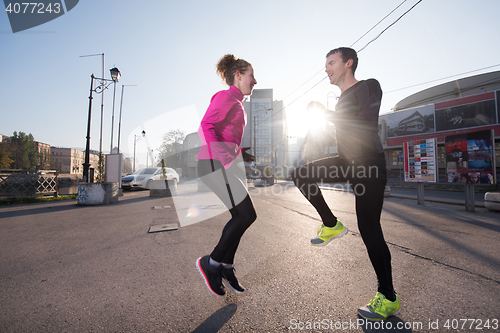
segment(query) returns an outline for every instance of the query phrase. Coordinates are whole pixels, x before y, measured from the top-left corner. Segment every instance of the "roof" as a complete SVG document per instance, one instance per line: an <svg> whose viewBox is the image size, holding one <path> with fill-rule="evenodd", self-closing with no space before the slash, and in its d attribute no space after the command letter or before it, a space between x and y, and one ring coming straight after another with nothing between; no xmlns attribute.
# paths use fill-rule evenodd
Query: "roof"
<svg viewBox="0 0 500 333"><path fill-rule="evenodd" d="M492 91L500 89L500 71L496 71L494 72L486 73L455 80L426 89L409 96L398 102L394 108L394 111L399 111L405 109L436 103Z"/></svg>

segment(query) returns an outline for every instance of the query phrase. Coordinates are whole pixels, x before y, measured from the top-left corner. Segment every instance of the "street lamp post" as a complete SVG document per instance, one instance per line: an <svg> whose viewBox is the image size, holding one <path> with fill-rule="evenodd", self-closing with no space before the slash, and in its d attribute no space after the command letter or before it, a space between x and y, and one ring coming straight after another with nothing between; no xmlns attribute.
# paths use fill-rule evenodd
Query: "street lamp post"
<svg viewBox="0 0 500 333"><path fill-rule="evenodd" d="M87 127L86 148L85 155L85 161L83 164L83 182L90 182L89 176L90 160L90 139L91 117L92 107L93 93L101 94L104 90L108 88L111 83L115 82L119 76L119 72L116 67L111 70L111 76L115 78L112 80L101 78L96 78L92 73L91 78L90 92L89 99L88 124ZM94 80L99 80L101 83L94 88ZM105 85L105 82L110 82L109 84Z"/></svg>
<svg viewBox="0 0 500 333"><path fill-rule="evenodd" d="M134 133L134 149L133 166L133 172L135 172L136 166L136 143L141 137L136 138L136 136ZM142 137L144 137L146 133L143 129L142 133Z"/></svg>
<svg viewBox="0 0 500 333"><path fill-rule="evenodd" d="M118 82L121 75L120 71L115 67L110 70L112 79L114 83L113 105L112 108L112 120L111 135L110 154L112 153L113 147L113 142L114 122L114 115L115 103L116 87L116 83Z"/></svg>
<svg viewBox="0 0 500 333"><path fill-rule="evenodd" d="M338 100L338 98L339 98L335 92L331 91L327 93L327 110L330 110L329 106L330 94L333 94L336 100Z"/></svg>
<svg viewBox="0 0 500 333"><path fill-rule="evenodd" d="M92 73L91 78L90 92L89 101L88 122L87 130L86 145L85 157L85 161L83 165L83 182L89 182L89 169L90 163L89 159L90 159L89 153L90 147L90 137L91 117L92 101L93 97L92 96L94 79L94 75Z"/></svg>
<svg viewBox="0 0 500 333"><path fill-rule="evenodd" d="M100 133L100 139L99 152L102 153L102 141L103 121L103 115L104 95L104 91L102 91L101 96L101 114ZM101 54L96 54L80 56L81 57L87 57L98 56L102 56L102 77L104 77L105 73L105 54L103 53Z"/></svg>
<svg viewBox="0 0 500 333"><path fill-rule="evenodd" d="M118 138L118 153L120 153L120 140L121 126L122 112L123 96L124 90L124 86L137 86L135 85L122 85L121 97L120 108L119 121Z"/></svg>

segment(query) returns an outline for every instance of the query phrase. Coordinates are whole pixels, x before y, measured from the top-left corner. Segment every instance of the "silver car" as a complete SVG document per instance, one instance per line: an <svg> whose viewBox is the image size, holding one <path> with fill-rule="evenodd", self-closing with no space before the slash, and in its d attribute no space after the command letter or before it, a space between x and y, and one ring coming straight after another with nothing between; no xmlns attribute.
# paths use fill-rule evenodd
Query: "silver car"
<svg viewBox="0 0 500 333"><path fill-rule="evenodd" d="M163 180L163 172L161 166L156 168L144 168L137 171L130 175L126 176L122 178L122 189L129 190L133 188L137 188L150 189L153 181L158 180ZM179 175L174 169L170 168L165 168L166 177L170 184L176 186L179 181Z"/></svg>

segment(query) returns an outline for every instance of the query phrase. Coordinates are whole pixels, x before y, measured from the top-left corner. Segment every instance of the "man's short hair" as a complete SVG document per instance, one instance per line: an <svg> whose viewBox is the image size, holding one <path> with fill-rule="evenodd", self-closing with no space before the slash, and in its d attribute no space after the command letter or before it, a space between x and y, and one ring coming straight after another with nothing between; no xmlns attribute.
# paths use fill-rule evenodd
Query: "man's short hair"
<svg viewBox="0 0 500 333"><path fill-rule="evenodd" d="M352 72L354 74L357 68L358 62L357 52L354 49L346 47L341 47L332 50L326 55L327 59L330 55L337 53L340 53L342 59L345 64L349 59L353 59Z"/></svg>

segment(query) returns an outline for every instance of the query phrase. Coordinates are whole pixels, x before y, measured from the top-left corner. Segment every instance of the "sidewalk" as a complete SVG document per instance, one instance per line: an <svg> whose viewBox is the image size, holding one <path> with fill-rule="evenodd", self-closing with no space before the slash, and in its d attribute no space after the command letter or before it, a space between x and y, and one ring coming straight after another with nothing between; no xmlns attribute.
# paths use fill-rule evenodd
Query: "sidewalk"
<svg viewBox="0 0 500 333"><path fill-rule="evenodd" d="M451 189L443 189L435 190L432 186L424 187L424 201L429 202L457 205L465 206L465 195L463 191L458 191ZM398 184L388 184L390 196L408 199L417 200L417 193L416 184L406 185L403 187ZM485 208L484 197L484 192L476 192L475 199L475 207ZM341 186L338 184L322 184L320 188L331 190L346 190L351 191L345 185ZM456 197L462 197L459 199Z"/></svg>

